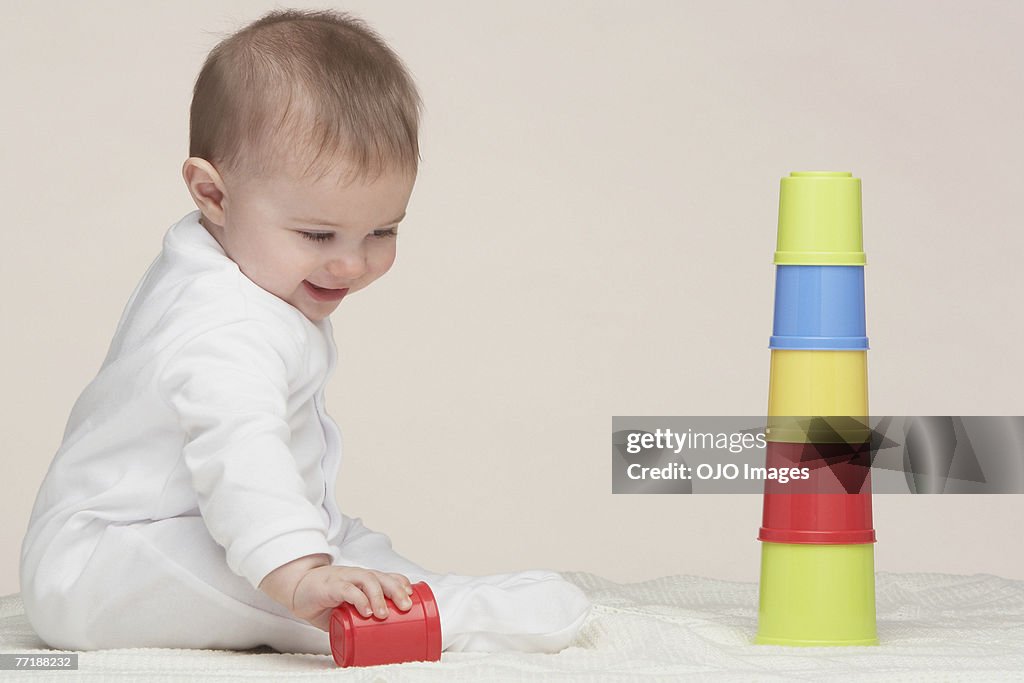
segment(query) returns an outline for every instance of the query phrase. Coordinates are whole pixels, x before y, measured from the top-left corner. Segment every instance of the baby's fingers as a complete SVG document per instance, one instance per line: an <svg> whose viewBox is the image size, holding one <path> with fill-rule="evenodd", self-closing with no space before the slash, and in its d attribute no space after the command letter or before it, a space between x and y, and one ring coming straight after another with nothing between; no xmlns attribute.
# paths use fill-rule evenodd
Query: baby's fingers
<svg viewBox="0 0 1024 683"><path fill-rule="evenodd" d="M390 614L384 597L386 596L391 599L395 607L402 611L408 611L413 604L406 589L407 579L400 575L373 571L360 578L351 580L363 589L377 618L384 619Z"/></svg>
<svg viewBox="0 0 1024 683"><path fill-rule="evenodd" d="M372 614L371 603L361 587L350 581L337 577L328 582L328 606L336 605L345 602L352 604L359 613L367 617Z"/></svg>
<svg viewBox="0 0 1024 683"><path fill-rule="evenodd" d="M358 585L369 601L369 604L377 618L383 619L388 616L388 611L385 599L385 593L379 577L386 576L372 571L367 571L364 575L358 578L349 579L354 583ZM362 612L366 616L370 615L366 612Z"/></svg>
<svg viewBox="0 0 1024 683"><path fill-rule="evenodd" d="M388 596L401 611L408 611L412 605L412 601L410 597L412 590L408 578L400 574L395 573L379 574L382 586Z"/></svg>

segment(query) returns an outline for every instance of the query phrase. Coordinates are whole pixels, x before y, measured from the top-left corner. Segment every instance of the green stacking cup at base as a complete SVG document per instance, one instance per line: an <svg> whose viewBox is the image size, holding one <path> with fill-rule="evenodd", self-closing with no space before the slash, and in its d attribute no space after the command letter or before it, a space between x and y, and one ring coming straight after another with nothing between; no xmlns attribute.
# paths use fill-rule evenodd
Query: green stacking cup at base
<svg viewBox="0 0 1024 683"><path fill-rule="evenodd" d="M762 559L760 583L758 629L754 643L793 646L861 646L878 645L876 622L873 547L872 543L833 545L797 544L762 542Z"/></svg>

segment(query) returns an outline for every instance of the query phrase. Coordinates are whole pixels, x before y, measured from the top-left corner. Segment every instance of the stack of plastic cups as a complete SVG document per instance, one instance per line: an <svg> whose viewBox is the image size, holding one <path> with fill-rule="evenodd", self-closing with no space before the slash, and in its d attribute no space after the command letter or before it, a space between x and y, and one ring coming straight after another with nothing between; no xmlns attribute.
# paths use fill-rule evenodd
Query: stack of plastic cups
<svg viewBox="0 0 1024 683"><path fill-rule="evenodd" d="M878 645L875 614L874 564L870 485L865 312L860 180L845 172L795 172L781 181L776 272L775 312L771 351L767 444L767 467L807 467L811 478L781 485L769 479L765 488L763 521L759 536L762 546L758 632L754 642L767 645Z"/></svg>

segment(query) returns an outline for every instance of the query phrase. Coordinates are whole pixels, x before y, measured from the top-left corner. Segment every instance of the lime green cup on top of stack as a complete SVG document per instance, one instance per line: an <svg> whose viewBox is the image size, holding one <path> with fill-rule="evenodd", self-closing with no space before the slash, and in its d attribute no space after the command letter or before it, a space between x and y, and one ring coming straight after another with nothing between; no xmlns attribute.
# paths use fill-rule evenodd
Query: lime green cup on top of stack
<svg viewBox="0 0 1024 683"><path fill-rule="evenodd" d="M775 265L833 265L864 266L866 262L862 241L861 182L849 172L812 171L808 172L794 172L781 180L778 227L778 237Z"/></svg>

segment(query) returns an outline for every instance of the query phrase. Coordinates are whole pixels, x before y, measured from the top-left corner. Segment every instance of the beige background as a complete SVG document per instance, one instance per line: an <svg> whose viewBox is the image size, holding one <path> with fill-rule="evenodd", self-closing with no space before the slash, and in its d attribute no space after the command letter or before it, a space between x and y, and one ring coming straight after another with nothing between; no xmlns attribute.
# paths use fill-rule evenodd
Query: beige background
<svg viewBox="0 0 1024 683"><path fill-rule="evenodd" d="M490 573L533 567L591 571L622 582L685 573L753 582L759 569L759 496L612 496L608 440L612 415L762 414L766 407L778 180L792 170L848 170L863 178L872 413L879 414L1024 414L1022 394L1024 119L1024 4L1015 2L477 2L368 0L339 5L368 19L407 61L426 100L422 171L402 233L399 261L388 278L344 303L333 316L341 361L327 400L347 439L338 493L342 510L391 535L397 549L437 572ZM16 591L20 543L39 482L56 451L72 404L98 369L124 305L171 224L194 208L178 172L186 155L189 93L204 56L220 37L275 6L266 2L178 0L164 3L70 2L0 5L0 74L3 86L2 245L3 467L0 501L0 594ZM1023 579L1022 496L876 496L876 568L889 571L986 572Z"/></svg>

